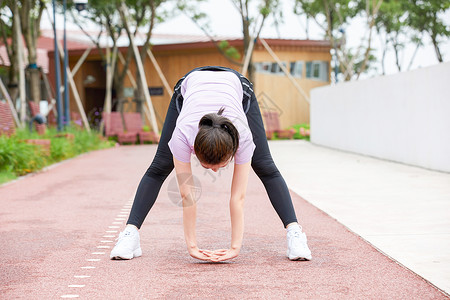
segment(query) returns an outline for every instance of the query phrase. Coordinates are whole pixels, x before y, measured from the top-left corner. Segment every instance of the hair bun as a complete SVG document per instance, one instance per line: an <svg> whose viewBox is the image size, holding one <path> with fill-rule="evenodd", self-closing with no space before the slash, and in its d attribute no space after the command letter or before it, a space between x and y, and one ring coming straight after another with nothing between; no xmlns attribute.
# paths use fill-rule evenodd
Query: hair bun
<svg viewBox="0 0 450 300"><path fill-rule="evenodd" d="M210 113L203 116L199 122L199 129L194 144L195 153L200 161L210 164L216 164L221 163L226 159L234 157L239 146L239 133L237 129L230 120L222 115L224 108L223 106L217 113ZM221 130L211 130L215 128L223 129Z"/></svg>

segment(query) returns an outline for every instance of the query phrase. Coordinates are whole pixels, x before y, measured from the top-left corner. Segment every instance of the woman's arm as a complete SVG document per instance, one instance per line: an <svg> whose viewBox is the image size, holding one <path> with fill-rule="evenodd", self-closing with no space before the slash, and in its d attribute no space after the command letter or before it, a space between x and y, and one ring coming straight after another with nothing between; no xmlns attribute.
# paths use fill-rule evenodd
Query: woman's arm
<svg viewBox="0 0 450 300"><path fill-rule="evenodd" d="M231 247L227 250L219 250L212 252L204 252L210 256L212 261L222 261L236 257L239 254L242 244L244 228L244 203L248 181L248 177L251 163L249 162L245 164L235 164L232 182L230 204L230 213L232 233L231 238Z"/></svg>
<svg viewBox="0 0 450 300"><path fill-rule="evenodd" d="M244 225L244 203L248 181L248 177L250 168L250 162L245 164L235 164L232 182L230 204L230 212L232 232L231 248L236 249L240 249L242 245Z"/></svg>
<svg viewBox="0 0 450 300"><path fill-rule="evenodd" d="M210 258L201 253L196 241L196 201L199 199L195 199L195 188L192 175L191 164L182 162L174 158L174 162L180 194L182 198L183 210L183 224L186 244L190 255L195 258L203 260L209 260Z"/></svg>

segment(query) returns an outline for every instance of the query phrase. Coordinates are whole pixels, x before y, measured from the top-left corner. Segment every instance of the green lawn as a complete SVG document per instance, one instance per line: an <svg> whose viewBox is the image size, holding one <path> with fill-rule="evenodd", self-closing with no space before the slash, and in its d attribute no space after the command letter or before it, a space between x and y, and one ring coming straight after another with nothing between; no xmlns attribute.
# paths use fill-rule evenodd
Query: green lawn
<svg viewBox="0 0 450 300"><path fill-rule="evenodd" d="M73 127L59 133L56 129L51 128L47 130L46 134L42 136L38 135L35 131L31 132L28 130L17 130L16 134L10 137L4 135L0 136L0 184L15 179L19 176L25 175L39 170L54 163L70 158L74 157L82 153L114 146L115 142L106 140L97 132L93 132L89 133L83 130ZM50 152L48 156L42 146L27 143L26 141L32 139L46 139L50 140Z"/></svg>

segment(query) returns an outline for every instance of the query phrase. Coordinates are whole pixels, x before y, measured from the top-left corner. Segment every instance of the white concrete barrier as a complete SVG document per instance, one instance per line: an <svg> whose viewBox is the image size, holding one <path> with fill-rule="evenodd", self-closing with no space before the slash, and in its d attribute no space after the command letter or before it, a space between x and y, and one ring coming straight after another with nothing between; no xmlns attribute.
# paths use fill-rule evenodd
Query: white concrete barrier
<svg viewBox="0 0 450 300"><path fill-rule="evenodd" d="M311 141L316 144L426 168L450 173L450 63L443 63L438 65L403 73L354 82L341 83L337 85L317 88L311 91Z"/></svg>

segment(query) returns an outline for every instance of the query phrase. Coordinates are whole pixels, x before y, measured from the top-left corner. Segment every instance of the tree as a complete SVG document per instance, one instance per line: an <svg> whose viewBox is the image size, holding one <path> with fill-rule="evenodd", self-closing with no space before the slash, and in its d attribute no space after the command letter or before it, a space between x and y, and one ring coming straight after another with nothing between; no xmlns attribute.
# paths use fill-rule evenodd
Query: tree
<svg viewBox="0 0 450 300"><path fill-rule="evenodd" d="M130 46L127 49L124 59L119 69L119 61L117 58L117 40L125 29L121 18L118 12L121 1L119 0L110 1L106 0L89 1L86 18L90 21L100 25L102 29L97 37L93 37L83 29L83 23L74 16L74 20L96 46L102 58L103 64L107 67L108 77L113 82L116 93L118 111L123 111L124 89L124 84L133 56L133 52ZM165 0L127 0L125 3L129 9L130 17L133 22L133 30L127 33L128 39L135 39L141 27L146 26L146 34L145 41L141 48L140 54L143 61L150 46L150 40L155 23L163 19L163 14L156 10ZM112 51L106 51L102 46L100 42L100 37L104 29L112 43ZM142 87L140 80L136 80L137 86L135 93L137 99L142 99L142 89L148 87ZM142 112L142 105L139 101L137 104L137 111ZM111 109L106 100L104 108Z"/></svg>
<svg viewBox="0 0 450 300"><path fill-rule="evenodd" d="M19 39L24 38L26 47L28 51L28 65L27 69L30 82L30 97L32 101L38 102L41 100L40 89L40 73L37 67L37 41L40 31L40 23L45 5L45 1L35 1L31 0L13 1L10 0L1 2L2 14L5 17L1 19L0 24L2 37L10 61L9 80L9 91L12 99L16 99L19 92L18 84L19 70L22 66L19 65ZM17 34L18 26L21 28L21 34ZM8 44L8 38L11 38L11 42Z"/></svg>
<svg viewBox="0 0 450 300"><path fill-rule="evenodd" d="M368 70L374 58L372 54L372 45L373 31L375 24L375 20L383 0L296 0L294 9L294 13L301 15L305 14L310 18L314 20L319 27L323 30L325 37L329 40L337 58L340 71L343 75L344 80L358 79L360 75ZM346 41L345 29L356 16L362 17L366 23L366 31L365 38L362 39L360 46L356 49L347 48Z"/></svg>
<svg viewBox="0 0 450 300"><path fill-rule="evenodd" d="M73 21L85 34L97 48L99 54L102 60L102 63L106 70L106 92L103 110L110 113L113 105L111 102L111 92L114 78L122 76L120 72L113 72L116 66L118 46L117 41L122 31L120 20L116 9L118 5L119 1L98 0L89 1L89 5L87 6L85 15L75 15L74 12L75 7L71 6L69 7ZM90 22L97 24L100 28L99 32L97 36L93 36L85 30L85 24ZM105 47L102 43L101 35L106 33L107 41ZM127 69L131 56L127 56L127 60L124 67ZM123 89L117 89L119 96L123 93ZM112 41L112 52L109 42Z"/></svg>
<svg viewBox="0 0 450 300"><path fill-rule="evenodd" d="M408 17L406 21L410 28L414 29L429 36L435 49L436 56L439 62L443 62L443 57L439 47L443 39L448 39L450 36L450 29L449 24L445 24L444 19L443 21L442 16L450 7L450 2L442 0L404 0L407 1Z"/></svg>
<svg viewBox="0 0 450 300"><path fill-rule="evenodd" d="M383 49L381 61L383 75L385 72L385 67L384 60L387 51L390 45L394 51L396 60L396 64L398 71L402 71L401 53L405 46L406 36L405 24L404 20L407 14L401 1L393 0L385 0L380 7L380 12L376 18L376 28L382 42L382 47Z"/></svg>
<svg viewBox="0 0 450 300"><path fill-rule="evenodd" d="M21 0L18 4L18 9L20 17L22 32L28 52L28 70L30 82L30 96L31 100L38 103L41 99L40 89L41 85L40 73L37 67L37 42L40 32L40 25L43 12L46 6L45 0Z"/></svg>
<svg viewBox="0 0 450 300"><path fill-rule="evenodd" d="M253 47L248 47L252 45L252 40L254 41L258 39L265 22L270 15L274 16L276 22L281 13L279 0L260 0L256 1L246 0L230 0L239 12L241 17L242 25L243 42L245 57L249 57L248 76L251 82L254 82L254 70L252 61ZM197 3L185 1L178 1L178 8L186 14L208 37L216 46L219 52L227 58L232 63L243 68L244 65L238 52L235 48L229 46L228 42L224 41L218 41L214 36L209 27L209 21L206 14L198 10L198 3L204 0L196 0ZM251 5L256 3L257 12L252 12ZM251 32L252 26L255 30Z"/></svg>
<svg viewBox="0 0 450 300"><path fill-rule="evenodd" d="M5 46L8 57L10 64L8 72L8 91L12 99L17 99L19 92L19 83L18 46L18 37L16 27L17 25L14 18L12 16L17 9L17 2L13 1L7 1L9 2L3 1L0 12L0 28L2 41Z"/></svg>
<svg viewBox="0 0 450 300"><path fill-rule="evenodd" d="M135 31L133 32L128 31L127 34L130 40L132 38L134 39L138 33L138 29L147 25L145 29L145 40L140 49L140 55L142 63L144 64L147 58L147 52L151 46L150 41L154 27L157 22L161 22L164 18L165 13L161 12L157 10L165 0L148 0L143 3L138 3L141 1L137 1L135 5L130 8L132 8L131 12L134 22ZM144 94L143 89L149 88L146 86L142 86L142 82L140 79L140 73L136 69L136 81L137 87L135 92L135 96L137 100L137 111L143 114L143 104ZM132 52L132 48L128 48L128 52ZM125 75L122 70L123 76Z"/></svg>

